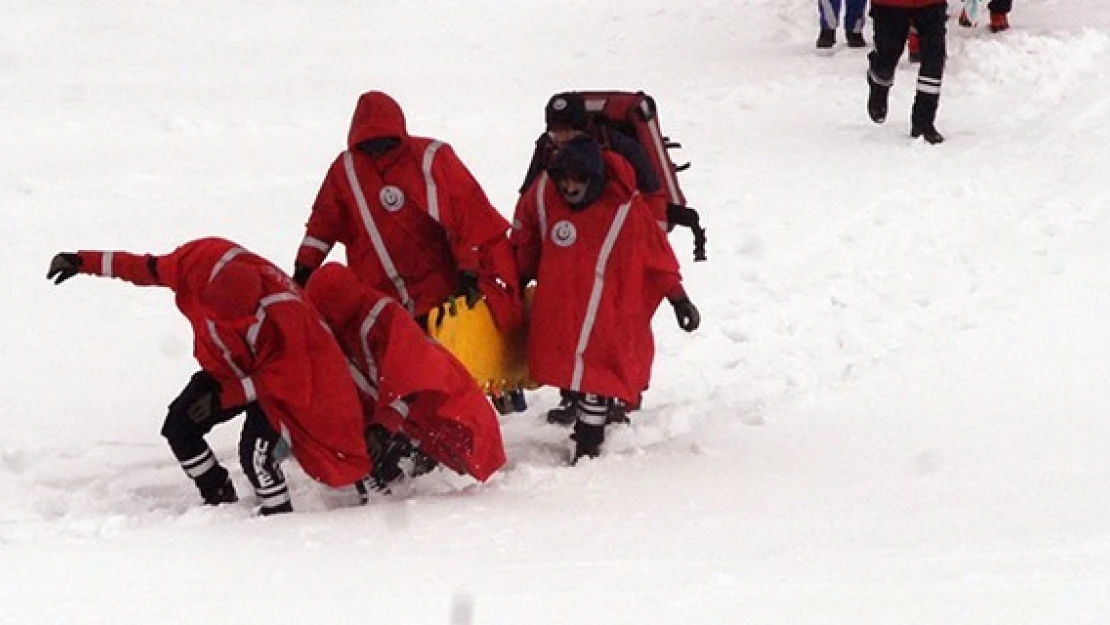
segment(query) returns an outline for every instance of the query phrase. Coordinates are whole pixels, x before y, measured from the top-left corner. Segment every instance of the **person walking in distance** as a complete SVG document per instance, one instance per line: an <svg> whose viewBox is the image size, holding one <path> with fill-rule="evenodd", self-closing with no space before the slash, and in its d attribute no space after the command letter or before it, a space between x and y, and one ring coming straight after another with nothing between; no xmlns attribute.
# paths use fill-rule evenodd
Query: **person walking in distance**
<svg viewBox="0 0 1110 625"><path fill-rule="evenodd" d="M889 90L894 84L896 66L905 48L912 24L918 33L921 60L918 74L916 92L911 113L911 137L923 137L929 144L939 144L945 140L935 125L946 54L946 2L942 0L873 0L870 13L874 27L874 49L870 52L867 79L869 85L868 112L873 122L880 124L887 119Z"/></svg>
<svg viewBox="0 0 1110 625"><path fill-rule="evenodd" d="M866 47L867 43L863 35L867 0L818 0L818 10L820 30L816 45L817 49L830 49L836 44L836 29L838 25L842 4L844 11L844 27L846 41L849 47L856 48Z"/></svg>

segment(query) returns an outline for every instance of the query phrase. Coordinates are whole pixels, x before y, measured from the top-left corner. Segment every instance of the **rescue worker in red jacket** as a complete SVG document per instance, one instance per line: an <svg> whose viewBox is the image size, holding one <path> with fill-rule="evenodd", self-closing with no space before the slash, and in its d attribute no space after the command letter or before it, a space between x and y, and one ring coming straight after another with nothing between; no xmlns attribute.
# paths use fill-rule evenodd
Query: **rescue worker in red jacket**
<svg viewBox="0 0 1110 625"><path fill-rule="evenodd" d="M661 228L668 229L667 196L645 149L633 138L612 127L601 127L592 120L583 96L576 92L563 92L552 95L545 107L546 130L536 139L534 152L523 183L519 190L522 195L535 192L536 181L551 163L560 148L570 142L588 137L594 138L606 151L610 150L628 161L635 174L636 187L647 202ZM547 422L571 426L576 420L576 394L568 389L560 389L560 404L547 412ZM613 421L626 421L624 406L614 406ZM518 402L523 406L525 402L522 395Z"/></svg>
<svg viewBox="0 0 1110 625"><path fill-rule="evenodd" d="M431 340L396 301L360 282L348 267L330 262L317 270L308 282L305 292L332 330L352 366L362 401L377 486L381 490L403 475L397 461L416 452L455 471L484 481L506 462L499 423L491 405L464 366L446 350Z"/></svg>
<svg viewBox="0 0 1110 625"><path fill-rule="evenodd" d="M531 376L536 382L576 392L575 460L598 456L613 399L635 406L648 385L654 352L651 319L664 296L673 306L680 327L689 332L699 327L700 315L682 288L677 259L643 198L636 190L634 172L625 160L601 147L595 140L585 138L565 144L537 182L536 192L523 195L517 206L512 237L524 283L534 277L537 284L529 322L528 357Z"/></svg>
<svg viewBox="0 0 1110 625"><path fill-rule="evenodd" d="M910 35L911 25L916 29L920 55L920 63L915 97L911 113L911 137L921 137L930 144L938 144L944 141L943 135L937 131L935 124L946 57L946 0L872 0L870 12L874 30L874 48L869 54L869 69L867 75L869 90L867 109L871 120L878 124L885 122L888 111L888 96L894 81L896 67Z"/></svg>
<svg viewBox="0 0 1110 625"><path fill-rule="evenodd" d="M206 238L186 243L167 255L139 255L117 251L84 251L56 254L46 275L58 284L80 273L121 279L140 286L166 286L174 292L177 308L190 322L194 335L194 355L202 368L170 405L162 430L178 462L194 481L205 503L214 505L238 500L227 470L221 466L203 437L216 425L246 411L239 448L240 462L259 499L263 515L292 511L291 497L274 451L279 439L284 439L305 473L331 487L358 484L370 471L370 461L362 435L361 412L356 389L339 346L289 277L268 261L225 239Z"/></svg>
<svg viewBox="0 0 1110 625"><path fill-rule="evenodd" d="M522 323L523 309L507 235L509 224L493 207L481 187L447 142L409 135L403 111L393 98L377 90L360 96L351 121L346 150L335 159L327 173L314 204L295 263L294 279L303 286L313 271L322 264L336 242L345 245L348 264L361 281L398 300L410 315L423 320L430 310L457 295L465 295L471 305L483 294L499 327L507 332Z"/></svg>

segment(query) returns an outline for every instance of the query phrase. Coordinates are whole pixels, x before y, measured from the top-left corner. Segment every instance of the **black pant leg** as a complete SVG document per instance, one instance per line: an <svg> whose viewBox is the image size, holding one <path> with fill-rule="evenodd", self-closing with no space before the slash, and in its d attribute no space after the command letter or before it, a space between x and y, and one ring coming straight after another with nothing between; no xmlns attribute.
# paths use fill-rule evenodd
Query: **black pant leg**
<svg viewBox="0 0 1110 625"><path fill-rule="evenodd" d="M991 0L988 4L988 10L993 13L997 13L1008 14L1012 9L1012 0Z"/></svg>
<svg viewBox="0 0 1110 625"><path fill-rule="evenodd" d="M919 36L921 59L911 120L912 124L917 127L934 125L938 107L946 56L946 5L942 3L914 10L913 20Z"/></svg>
<svg viewBox="0 0 1110 625"><path fill-rule="evenodd" d="M872 5L870 11L874 32L874 48L869 54L869 81L881 86L889 87L893 84L896 67L904 49L910 26L910 9L877 5Z"/></svg>
<svg viewBox="0 0 1110 625"><path fill-rule="evenodd" d="M206 500L227 481L228 473L219 463L204 437L214 426L234 418L242 409L238 408L224 410L201 421L194 421L187 413L189 406L198 398L210 392L219 392L219 384L203 370L194 374L184 389L170 404L161 432L184 471L195 481L202 495Z"/></svg>
<svg viewBox="0 0 1110 625"><path fill-rule="evenodd" d="M240 462L261 503L261 514L267 514L292 510L291 499L284 475L274 457L274 448L281 435L272 428L259 404L255 402L246 406L246 415L239 446Z"/></svg>

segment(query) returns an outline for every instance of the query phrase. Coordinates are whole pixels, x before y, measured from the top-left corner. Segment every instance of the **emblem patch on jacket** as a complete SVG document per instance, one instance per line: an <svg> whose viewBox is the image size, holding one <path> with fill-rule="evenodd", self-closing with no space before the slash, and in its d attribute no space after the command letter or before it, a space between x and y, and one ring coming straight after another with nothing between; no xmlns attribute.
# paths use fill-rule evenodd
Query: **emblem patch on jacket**
<svg viewBox="0 0 1110 625"><path fill-rule="evenodd" d="M573 223L564 220L558 222L552 227L551 236L553 243L561 247L567 247L575 243L577 239L577 233L576 228Z"/></svg>
<svg viewBox="0 0 1110 625"><path fill-rule="evenodd" d="M383 208L391 212L397 211L404 205L405 197L403 191L398 187L394 185L386 185L379 191L379 200Z"/></svg>

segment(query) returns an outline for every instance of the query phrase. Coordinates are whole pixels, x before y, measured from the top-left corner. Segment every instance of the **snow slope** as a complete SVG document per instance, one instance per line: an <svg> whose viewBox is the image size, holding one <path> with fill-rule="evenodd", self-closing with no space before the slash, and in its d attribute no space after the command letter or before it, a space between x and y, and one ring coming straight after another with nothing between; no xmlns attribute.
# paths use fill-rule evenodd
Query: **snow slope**
<svg viewBox="0 0 1110 625"><path fill-rule="evenodd" d="M839 47L831 56L815 55L816 8L806 0L411 1L402 3L160 1L96 3L5 1L0 36L0 286L5 294L0 353L0 623L238 623L261 618L285 622L532 623L1110 623L1109 402L1103 396L1110 359L1110 44L1110 6L1097 0L1020 0L1005 34L953 28L938 125L949 142L931 147L907 137L915 68L901 66L885 126L867 121L864 52ZM485 486L437 472L364 508L290 470L297 515L255 519L249 504L204 509L157 434L165 408L192 371L189 330L164 292L82 277L57 288L43 279L51 254L80 247L163 252L192 237L219 233L289 267L320 178L343 142L353 101L371 87L392 92L406 109L411 131L450 140L502 210L509 214L549 94L567 88L641 88L658 96L664 125L695 166L681 180L708 223L710 263L693 265L685 233L673 238L705 325L692 337L679 332L665 308L656 319L659 351L652 388L632 427L614 431L602 459L568 468L566 430L543 424L541 413L557 399L550 389L531 394L531 411L503 420L510 465ZM234 467L236 426L224 426L211 437L218 454Z"/></svg>

